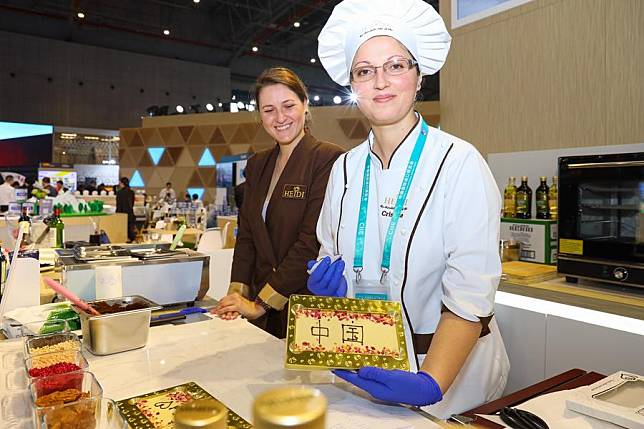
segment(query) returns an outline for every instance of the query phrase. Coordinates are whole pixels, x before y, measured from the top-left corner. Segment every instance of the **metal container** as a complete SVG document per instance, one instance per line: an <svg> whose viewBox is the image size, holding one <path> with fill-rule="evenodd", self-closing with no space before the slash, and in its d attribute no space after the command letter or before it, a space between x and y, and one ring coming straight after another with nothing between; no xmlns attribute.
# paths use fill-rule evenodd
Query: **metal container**
<svg viewBox="0 0 644 429"><path fill-rule="evenodd" d="M256 398L253 405L253 426L257 429L277 429L281 428L302 429L325 429L327 402L326 397L317 389L306 386L284 386L265 391Z"/></svg>
<svg viewBox="0 0 644 429"><path fill-rule="evenodd" d="M160 305L188 303L203 299L209 288L210 256L187 249L169 251L168 244L145 245L133 244L108 247L108 246L84 248L80 261L76 256L82 250L56 249L56 265L61 268L61 279L64 286L86 302L96 300L97 268L107 266L121 266L121 284L123 296L144 296Z"/></svg>
<svg viewBox="0 0 644 429"><path fill-rule="evenodd" d="M227 425L228 409L218 401L210 399L203 399L186 403L182 405L175 411L174 422L176 429L193 429L197 428L204 429L226 429L230 426Z"/></svg>
<svg viewBox="0 0 644 429"><path fill-rule="evenodd" d="M112 305L119 303L128 304L140 303L146 305L143 309L129 310L98 316L92 316L77 308L72 307L79 313L84 346L94 355L107 355L143 347L147 344L150 325L151 311L161 309L159 305L141 296L135 295L118 298L89 302L90 305L102 302Z"/></svg>
<svg viewBox="0 0 644 429"><path fill-rule="evenodd" d="M500 240L499 251L501 262L519 261L520 257L521 243L514 240Z"/></svg>

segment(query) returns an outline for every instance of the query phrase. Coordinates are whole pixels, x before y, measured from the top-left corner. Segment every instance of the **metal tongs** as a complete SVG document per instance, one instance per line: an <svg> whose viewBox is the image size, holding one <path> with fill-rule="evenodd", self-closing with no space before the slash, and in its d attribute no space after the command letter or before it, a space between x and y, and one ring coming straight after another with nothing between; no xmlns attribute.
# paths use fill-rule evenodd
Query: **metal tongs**
<svg viewBox="0 0 644 429"><path fill-rule="evenodd" d="M536 415L530 412L516 408L508 407L504 407L500 412L500 417L503 421L505 423L514 429L549 429L549 428L545 421Z"/></svg>

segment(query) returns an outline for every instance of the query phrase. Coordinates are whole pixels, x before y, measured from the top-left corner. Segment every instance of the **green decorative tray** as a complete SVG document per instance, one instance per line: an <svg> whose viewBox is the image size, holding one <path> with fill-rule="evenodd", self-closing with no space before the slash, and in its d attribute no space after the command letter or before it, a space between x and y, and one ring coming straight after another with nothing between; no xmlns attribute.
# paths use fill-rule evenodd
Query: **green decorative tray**
<svg viewBox="0 0 644 429"><path fill-rule="evenodd" d="M201 399L216 399L206 391L194 382L187 383L149 393L126 399L117 402L118 407L132 429L174 429L174 410L181 405L192 400ZM251 429L252 425L229 409L227 422L228 428L239 429Z"/></svg>
<svg viewBox="0 0 644 429"><path fill-rule="evenodd" d="M303 295L292 295L289 300L286 360L285 367L291 369L356 369L366 366L373 366L389 369L409 370L410 366L408 357L400 303L389 301L326 297Z"/></svg>

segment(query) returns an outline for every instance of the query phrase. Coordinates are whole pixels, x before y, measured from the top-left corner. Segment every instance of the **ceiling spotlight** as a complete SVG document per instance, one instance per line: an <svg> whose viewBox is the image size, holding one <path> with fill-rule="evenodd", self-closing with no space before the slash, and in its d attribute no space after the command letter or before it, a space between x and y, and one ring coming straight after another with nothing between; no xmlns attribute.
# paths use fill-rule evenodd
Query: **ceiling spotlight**
<svg viewBox="0 0 644 429"><path fill-rule="evenodd" d="M293 25L295 28L299 28L301 25L299 21L295 21Z"/></svg>
<svg viewBox="0 0 644 429"><path fill-rule="evenodd" d="M168 29L164 29L163 32L164 35L169 36L170 34L170 30Z"/></svg>
<svg viewBox="0 0 644 429"><path fill-rule="evenodd" d="M250 105L256 105L256 101L253 99L250 100Z"/></svg>
<svg viewBox="0 0 644 429"><path fill-rule="evenodd" d="M310 61L312 63L316 63L316 59L315 58L311 58Z"/></svg>
<svg viewBox="0 0 644 429"><path fill-rule="evenodd" d="M149 106L146 110L147 115L151 117L154 116L158 116L159 114L159 106L155 105L151 106Z"/></svg>
<svg viewBox="0 0 644 429"><path fill-rule="evenodd" d="M200 0L194 0L192 1L196 4L200 3Z"/></svg>
<svg viewBox="0 0 644 429"><path fill-rule="evenodd" d="M219 102L218 105L218 107L222 108L223 107L223 103L221 102Z"/></svg>
<svg viewBox="0 0 644 429"><path fill-rule="evenodd" d="M243 102L242 101L238 101L240 102L237 102L237 105L238 109L242 109L246 107L245 106Z"/></svg>
<svg viewBox="0 0 644 429"><path fill-rule="evenodd" d="M81 19L85 18L85 14L82 12L78 12L77 15L78 18Z"/></svg>
<svg viewBox="0 0 644 429"><path fill-rule="evenodd" d="M232 95L231 99L232 101L236 101L236 95Z"/></svg>
<svg viewBox="0 0 644 429"><path fill-rule="evenodd" d="M259 48L256 46L254 46L250 49L254 52L258 52Z"/></svg>
<svg viewBox="0 0 644 429"><path fill-rule="evenodd" d="M181 105L177 105L176 108L176 112L179 113L184 113L184 107Z"/></svg>
<svg viewBox="0 0 644 429"><path fill-rule="evenodd" d="M313 100L317 102L320 101L320 97L319 95L315 95L313 98Z"/></svg>
<svg viewBox="0 0 644 429"><path fill-rule="evenodd" d="M205 106L205 107L207 111L211 112L215 109L214 108L213 104L209 103L208 102Z"/></svg>
<svg viewBox="0 0 644 429"><path fill-rule="evenodd" d="M334 104L341 104L342 100L342 98L341 97L336 95L336 96L333 97L333 100Z"/></svg>

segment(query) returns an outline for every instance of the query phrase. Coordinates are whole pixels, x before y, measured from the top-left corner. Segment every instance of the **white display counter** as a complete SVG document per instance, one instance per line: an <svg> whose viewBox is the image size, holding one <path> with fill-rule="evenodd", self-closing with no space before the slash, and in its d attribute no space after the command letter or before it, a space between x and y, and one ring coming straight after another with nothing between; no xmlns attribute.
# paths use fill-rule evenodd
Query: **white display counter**
<svg viewBox="0 0 644 429"><path fill-rule="evenodd" d="M407 408L382 404L366 399L363 392L340 380L334 385L335 377L328 371L294 371L284 369L285 344L242 319L231 321L213 319L184 325L167 325L151 328L148 344L145 348L101 357L84 352L89 362L89 370L94 373L103 388L104 396L117 400L124 399L188 382L195 382L246 420L252 421L252 402L263 390L281 385L310 385L321 390L329 401L327 429L384 429L439 428L436 423ZM22 340L0 341L0 354L6 363L22 358ZM15 394L16 390L9 390L0 388L0 397Z"/></svg>
<svg viewBox="0 0 644 429"><path fill-rule="evenodd" d="M496 297L495 314L509 357L511 366L505 394L521 389L572 368L580 368L606 374L622 370L644 375L644 320L551 301L498 290ZM640 315L644 319L644 310Z"/></svg>

